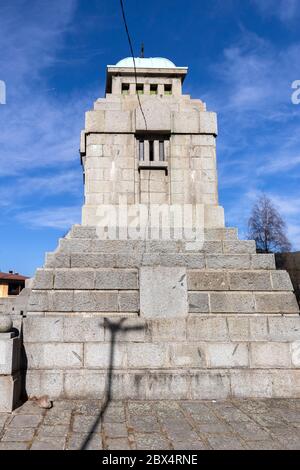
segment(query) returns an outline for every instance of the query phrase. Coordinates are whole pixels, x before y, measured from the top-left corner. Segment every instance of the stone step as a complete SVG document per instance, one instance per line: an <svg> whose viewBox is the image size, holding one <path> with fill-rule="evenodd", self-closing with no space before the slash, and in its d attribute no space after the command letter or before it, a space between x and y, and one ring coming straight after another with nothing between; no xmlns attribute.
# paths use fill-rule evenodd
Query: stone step
<svg viewBox="0 0 300 470"><path fill-rule="evenodd" d="M127 290L122 291L116 290L32 290L27 307L28 312L107 312L108 314L116 312L139 312L139 292L135 290Z"/></svg>
<svg viewBox="0 0 300 470"><path fill-rule="evenodd" d="M187 275L187 287L189 291L259 291L293 291L293 287L289 276L286 271L266 270L235 271L195 270L188 270Z"/></svg>
<svg viewBox="0 0 300 470"><path fill-rule="evenodd" d="M36 290L49 290L53 289L64 290L139 290L138 269L116 268L74 268L37 269L32 287ZM190 291L260 291L293 291L293 287L289 276L286 271L267 270L226 270L188 269L187 274L187 289Z"/></svg>
<svg viewBox="0 0 300 470"><path fill-rule="evenodd" d="M124 269L104 268L100 269L78 268L67 269L63 268L58 268L54 269L37 269L33 283L33 289L36 290L97 290L135 290L139 288L138 283L138 269Z"/></svg>
<svg viewBox="0 0 300 470"><path fill-rule="evenodd" d="M294 314L299 313L299 307L295 296L293 292L266 292L262 291L258 292L254 291L249 292L209 291L211 292L193 291L188 292L189 312L194 313L231 313L238 314L261 313L270 314L274 313L281 314Z"/></svg>
<svg viewBox="0 0 300 470"><path fill-rule="evenodd" d="M300 340L300 315L295 315L246 315L239 317L227 314L211 314L203 315L191 314L186 318L145 319L137 316L133 317L126 315L116 314L115 318L100 318L93 313L87 317L81 313L76 316L65 313L63 315L55 314L41 317L34 313L29 312L23 320L24 335L27 343L37 343L60 342L72 343L81 342L108 342L111 338L111 331L115 331L117 342L134 342L138 343L151 342L159 343L184 342L192 343L196 341L217 342L292 342Z"/></svg>
<svg viewBox="0 0 300 470"><path fill-rule="evenodd" d="M233 398L300 398L300 370L281 367L280 369L235 368L229 369L220 368L208 369L190 369L185 367L177 368L165 370L151 368L142 370L114 371L111 389L112 398L116 400L132 399L147 400L168 400L172 399L197 400L223 400ZM50 370L40 369L32 369L27 371L26 380L26 388L29 397L40 396L47 394L53 398L82 399L104 399L106 395L107 370L94 368L87 369L54 369Z"/></svg>
<svg viewBox="0 0 300 470"><path fill-rule="evenodd" d="M298 355L292 353L294 347L293 343L285 342L238 342L234 341L226 342L207 342L203 341L162 343L148 342L120 342L116 341L113 346L114 352L113 370L149 369L171 369L175 367L211 369L218 368L256 368L260 369L279 368L300 368L300 361ZM43 369L52 368L57 369L107 369L110 363L112 346L110 341L88 342L63 342L34 343L25 341L29 369Z"/></svg>
<svg viewBox="0 0 300 470"><path fill-rule="evenodd" d="M139 268L140 266L155 265L175 267L175 266L186 267L192 269L224 269L228 270L271 269L275 269L275 259L273 254L240 254L234 255L194 253L177 253L169 252L145 253L135 252L106 253L102 252L96 253L87 253L73 252L68 254L54 253L46 253L45 268L125 268Z"/></svg>
<svg viewBox="0 0 300 470"><path fill-rule="evenodd" d="M163 253L189 253L232 254L256 254L256 249L255 242L251 240L215 241L192 242L184 241L147 241L121 240L104 240L85 238L64 238L59 240L59 246L55 253L67 254L70 253L97 253L99 252L119 254L118 253L138 254L142 255L146 253L154 253L158 252Z"/></svg>
<svg viewBox="0 0 300 470"><path fill-rule="evenodd" d="M212 228L208 229L204 229L204 240L238 240L238 232L236 228L225 228L218 228L214 229ZM73 225L70 231L66 236L68 238L86 238L97 239L98 237L97 232L97 228L93 226Z"/></svg>

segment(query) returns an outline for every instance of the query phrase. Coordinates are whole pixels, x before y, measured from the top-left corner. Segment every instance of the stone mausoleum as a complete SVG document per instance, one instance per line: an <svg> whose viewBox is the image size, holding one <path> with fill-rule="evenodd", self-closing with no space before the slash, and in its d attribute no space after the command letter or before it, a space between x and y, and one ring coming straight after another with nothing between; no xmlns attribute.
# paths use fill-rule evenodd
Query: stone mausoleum
<svg viewBox="0 0 300 470"><path fill-rule="evenodd" d="M218 202L216 158L217 118L215 113L207 111L205 103L182 93L183 83L188 70L162 58L135 58L128 58L107 67L105 97L96 101L92 110L86 113L85 127L81 135L80 153L84 177L85 198L82 213L82 224L73 226L67 235L61 239L55 252L47 254L44 265L15 300L4 299L0 307L5 314L11 314L13 329L8 316L1 318L0 351L0 410L11 410L23 389L29 397L47 394L52 398L103 398L110 391L114 399L223 399L229 397L300 397L300 327L299 310L288 273L275 270L274 255L257 253L254 241L239 241L236 229L225 227L223 209ZM158 222L152 221L151 208L163 206L165 220L170 220L174 207L187 207L200 216L191 222L191 239L178 232L169 237L159 236ZM120 202L128 208L115 220L116 232L114 237L104 223L104 208L112 213L120 207ZM130 237L126 231L136 219L136 212L146 208L146 222L141 231Z"/></svg>

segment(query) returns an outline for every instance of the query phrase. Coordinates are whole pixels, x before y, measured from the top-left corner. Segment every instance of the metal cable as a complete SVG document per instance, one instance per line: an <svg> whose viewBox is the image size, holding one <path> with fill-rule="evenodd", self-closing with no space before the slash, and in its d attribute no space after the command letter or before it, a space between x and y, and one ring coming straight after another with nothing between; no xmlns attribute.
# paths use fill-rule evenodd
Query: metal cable
<svg viewBox="0 0 300 470"><path fill-rule="evenodd" d="M122 13L123 20L127 36L131 54L133 61L134 68L134 72L136 87L136 92L140 109L145 123L145 128L147 131L147 124L144 112L142 108L142 107L139 95L137 91L137 75L135 59L132 43L128 27L124 9L123 0L120 0L121 9Z"/></svg>

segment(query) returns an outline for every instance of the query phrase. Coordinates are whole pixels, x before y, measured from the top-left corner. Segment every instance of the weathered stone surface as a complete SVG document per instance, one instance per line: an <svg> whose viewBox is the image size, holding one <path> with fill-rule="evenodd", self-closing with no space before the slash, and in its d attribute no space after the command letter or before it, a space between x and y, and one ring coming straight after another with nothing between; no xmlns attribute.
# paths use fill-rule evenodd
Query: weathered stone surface
<svg viewBox="0 0 300 470"><path fill-rule="evenodd" d="M269 317L268 320L269 337L274 341L282 341L280 342L289 341L300 341L300 316L292 317L287 316L283 317L279 317Z"/></svg>
<svg viewBox="0 0 300 470"><path fill-rule="evenodd" d="M64 381L64 396L67 398L82 398L80 397L102 399L104 395L105 389L106 373L100 372L96 370L82 369L75 372L75 371L68 370L65 374Z"/></svg>
<svg viewBox="0 0 300 470"><path fill-rule="evenodd" d="M249 341L251 337L250 332L250 323L253 319L246 317L235 318L237 317L232 318L228 317L227 322L230 340L233 341Z"/></svg>
<svg viewBox="0 0 300 470"><path fill-rule="evenodd" d="M64 342L89 342L104 341L104 323L102 318L85 317L74 317L67 317L60 319L63 323L62 329L63 339Z"/></svg>
<svg viewBox="0 0 300 470"><path fill-rule="evenodd" d="M120 291L118 297L118 311L123 312L138 312L140 308L139 301L139 292L137 291Z"/></svg>
<svg viewBox="0 0 300 470"><path fill-rule="evenodd" d="M28 364L28 368L33 369L52 369L61 368L63 369L81 368L83 364L83 345L79 343L27 343L26 349Z"/></svg>
<svg viewBox="0 0 300 470"><path fill-rule="evenodd" d="M184 341L187 337L186 320L182 318L176 318L172 319L167 319L151 320L147 325L151 339L154 342Z"/></svg>
<svg viewBox="0 0 300 470"><path fill-rule="evenodd" d="M128 367L133 368L157 368L166 366L167 356L167 348L165 344L152 343L130 343L127 348L128 360Z"/></svg>
<svg viewBox="0 0 300 470"><path fill-rule="evenodd" d="M175 343L170 346L169 353L171 366L184 367L206 367L206 348L201 344L195 343L187 344Z"/></svg>
<svg viewBox="0 0 300 470"><path fill-rule="evenodd" d="M21 342L20 338L15 337L9 338L3 338L4 334L0 332L0 375L11 375L19 370L20 366L20 362Z"/></svg>
<svg viewBox="0 0 300 470"><path fill-rule="evenodd" d="M24 338L29 343L59 341L63 340L63 317L39 317L29 316L23 320Z"/></svg>
<svg viewBox="0 0 300 470"><path fill-rule="evenodd" d="M138 318L128 318L122 317L115 319L106 319L104 323L105 341L109 343L112 339L112 334L115 335L117 342L141 342L145 341L147 331L147 326L146 322L142 319Z"/></svg>
<svg viewBox="0 0 300 470"><path fill-rule="evenodd" d="M107 269L104 269L96 271L95 288L98 289L117 289L121 290L123 289L128 290L133 289L137 289L138 287L137 271L133 270L125 270L117 269L113 270Z"/></svg>
<svg viewBox="0 0 300 470"><path fill-rule="evenodd" d="M248 348L247 344L243 343L207 343L206 348L206 355L209 367L222 368L247 367L249 364L248 352Z"/></svg>
<svg viewBox="0 0 300 470"><path fill-rule="evenodd" d="M188 294L189 310L192 313L205 313L209 312L209 297L207 293L197 292L191 292Z"/></svg>
<svg viewBox="0 0 300 470"><path fill-rule="evenodd" d="M21 384L20 373L16 373L12 375L0 375L0 391L1 389L0 398L0 413L7 412L11 412L15 408L19 401L20 396Z"/></svg>
<svg viewBox="0 0 300 470"><path fill-rule="evenodd" d="M268 271L263 272L261 271L249 271L251 272L245 271L241 272L229 272L229 279L230 289L233 290L257 291L261 290L263 291L267 291L272 289L270 275Z"/></svg>
<svg viewBox="0 0 300 470"><path fill-rule="evenodd" d="M175 317L186 316L188 312L186 278L186 270L182 268L148 267L142 267L140 270L140 305L141 315L146 318L165 317Z"/></svg>
<svg viewBox="0 0 300 470"><path fill-rule="evenodd" d="M250 347L251 351L251 367L261 368L259 367L267 368L272 367L276 368L285 367L289 367L291 362L290 355L289 344L286 343L272 342L265 343L262 342L252 343Z"/></svg>
<svg viewBox="0 0 300 470"><path fill-rule="evenodd" d="M255 293L256 310L257 312L276 313L299 313L299 308L295 296L292 292L288 293L281 292L279 293Z"/></svg>
<svg viewBox="0 0 300 470"><path fill-rule="evenodd" d="M254 241L250 240L242 240L244 241L238 240L240 241L224 241L223 244L223 250L224 254L248 254L246 253L252 254L256 252L256 246Z"/></svg>
<svg viewBox="0 0 300 470"><path fill-rule="evenodd" d="M42 370L32 369L27 371L26 376L26 390L29 397L37 397L42 396L46 394L52 398L56 398L63 395L63 381L64 379L62 370Z"/></svg>
<svg viewBox="0 0 300 470"><path fill-rule="evenodd" d="M191 395L193 399L220 399L227 398L230 394L230 381L228 376L226 372L221 371L208 373L204 371L195 373L192 377L191 382Z"/></svg>
<svg viewBox="0 0 300 470"><path fill-rule="evenodd" d="M250 255L246 254L238 255L224 255L221 254L217 255L206 255L206 267L209 269L250 269Z"/></svg>
<svg viewBox="0 0 300 470"><path fill-rule="evenodd" d="M274 269L276 268L275 263L275 258L273 254L251 254L251 268L254 269Z"/></svg>
<svg viewBox="0 0 300 470"><path fill-rule="evenodd" d="M55 269L54 289L61 289L94 289L95 283L95 271L88 269L81 269L77 270L77 269L70 270L60 269Z"/></svg>
<svg viewBox="0 0 300 470"><path fill-rule="evenodd" d="M285 271L273 271L275 272L271 272L271 276L272 286L274 290L283 291L293 291L293 287L289 274Z"/></svg>
<svg viewBox="0 0 300 470"><path fill-rule="evenodd" d="M209 316L199 317L193 316L188 318L187 323L187 337L188 341L225 341L229 339L229 338L226 320L225 318Z"/></svg>
<svg viewBox="0 0 300 470"><path fill-rule="evenodd" d="M118 293L115 291L74 291L74 311L83 312L118 312Z"/></svg>
<svg viewBox="0 0 300 470"><path fill-rule="evenodd" d="M211 311L215 313L232 313L247 313L255 311L255 305L253 295L250 293L218 292L214 292L210 294L210 299Z"/></svg>
<svg viewBox="0 0 300 470"><path fill-rule="evenodd" d="M228 290L229 286L228 284L227 273L221 273L217 271L203 271L189 270L187 274L187 286L188 290L195 291L220 290Z"/></svg>
<svg viewBox="0 0 300 470"><path fill-rule="evenodd" d="M35 275L32 288L37 289L51 289L53 288L54 278L54 271L51 269L38 269L35 274Z"/></svg>
<svg viewBox="0 0 300 470"><path fill-rule="evenodd" d="M84 343L84 365L89 368L97 368L106 369L110 367L117 368L121 368L126 366L126 348L125 344L119 343L121 344L101 343Z"/></svg>
<svg viewBox="0 0 300 470"><path fill-rule="evenodd" d="M261 371L256 370L251 370L231 371L231 390L234 397L272 397L272 376L267 370Z"/></svg>

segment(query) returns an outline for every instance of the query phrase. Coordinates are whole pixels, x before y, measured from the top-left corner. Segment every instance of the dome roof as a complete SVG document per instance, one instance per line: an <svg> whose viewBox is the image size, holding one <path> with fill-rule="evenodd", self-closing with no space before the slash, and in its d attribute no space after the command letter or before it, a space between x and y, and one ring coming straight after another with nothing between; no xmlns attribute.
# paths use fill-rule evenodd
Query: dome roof
<svg viewBox="0 0 300 470"><path fill-rule="evenodd" d="M137 68L176 68L176 66L173 62L168 59L160 57L156 57L154 58L135 58L135 64ZM133 59L132 57L128 57L119 61L115 66L118 67L124 67L133 68L134 66Z"/></svg>

